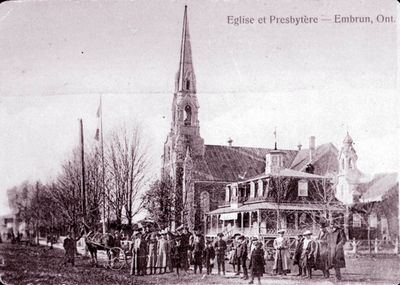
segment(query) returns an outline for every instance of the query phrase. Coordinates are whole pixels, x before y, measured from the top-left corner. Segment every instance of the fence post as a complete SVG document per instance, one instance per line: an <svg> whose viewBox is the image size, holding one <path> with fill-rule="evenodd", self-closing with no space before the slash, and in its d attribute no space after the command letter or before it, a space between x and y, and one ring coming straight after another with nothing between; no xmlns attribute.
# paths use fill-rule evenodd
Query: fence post
<svg viewBox="0 0 400 285"><path fill-rule="evenodd" d="M353 237L352 245L353 247L352 251L355 256L357 252L357 244L355 238Z"/></svg>
<svg viewBox="0 0 400 285"><path fill-rule="evenodd" d="M374 253L377 254L378 252L378 240L379 239L375 238L374 245Z"/></svg>

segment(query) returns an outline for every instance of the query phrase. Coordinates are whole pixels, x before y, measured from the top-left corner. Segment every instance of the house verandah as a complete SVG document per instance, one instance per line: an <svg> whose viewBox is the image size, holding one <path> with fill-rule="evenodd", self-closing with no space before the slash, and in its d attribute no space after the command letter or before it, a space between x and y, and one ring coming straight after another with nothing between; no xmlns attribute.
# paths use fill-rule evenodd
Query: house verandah
<svg viewBox="0 0 400 285"><path fill-rule="evenodd" d="M249 237L268 238L276 237L278 229L282 228L286 230L286 236L294 237L308 229L317 235L319 230L318 222L323 218L327 218L323 215L324 207L316 203L284 203L280 204L272 202L260 201L251 203L245 204L235 209L228 207L223 207L210 212L206 215L205 222L206 236L210 237L214 237L221 232L228 236L232 236L238 233ZM335 207L331 209L334 219L344 220L343 208L339 207Z"/></svg>

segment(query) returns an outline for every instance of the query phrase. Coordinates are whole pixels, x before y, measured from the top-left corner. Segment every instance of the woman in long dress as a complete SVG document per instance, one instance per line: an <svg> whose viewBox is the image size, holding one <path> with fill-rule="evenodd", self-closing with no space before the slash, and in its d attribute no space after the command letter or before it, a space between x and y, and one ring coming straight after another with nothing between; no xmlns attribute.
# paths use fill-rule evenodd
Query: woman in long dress
<svg viewBox="0 0 400 285"><path fill-rule="evenodd" d="M290 256L289 253L289 247L290 243L288 238L284 236L285 230L281 229L282 230L278 230L278 232L279 236L274 240L274 244L273 245L276 251L274 260L273 273L276 274L281 275L285 275L291 271L288 268L288 261Z"/></svg>
<svg viewBox="0 0 400 285"><path fill-rule="evenodd" d="M162 232L161 235L158 240L157 249L157 261L156 266L159 270L159 274L164 273L166 273L167 259L167 254L168 242L166 238L166 232Z"/></svg>

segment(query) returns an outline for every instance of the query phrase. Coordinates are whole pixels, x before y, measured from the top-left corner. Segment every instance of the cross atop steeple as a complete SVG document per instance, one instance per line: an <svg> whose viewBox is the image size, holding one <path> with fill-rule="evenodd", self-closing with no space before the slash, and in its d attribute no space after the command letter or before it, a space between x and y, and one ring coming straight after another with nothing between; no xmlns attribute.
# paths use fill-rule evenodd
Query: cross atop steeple
<svg viewBox="0 0 400 285"><path fill-rule="evenodd" d="M189 31L187 15L187 6L185 5L183 24L182 33L179 68L176 79L176 88L175 92L187 92L196 93L196 83L194 71L193 67L191 47Z"/></svg>

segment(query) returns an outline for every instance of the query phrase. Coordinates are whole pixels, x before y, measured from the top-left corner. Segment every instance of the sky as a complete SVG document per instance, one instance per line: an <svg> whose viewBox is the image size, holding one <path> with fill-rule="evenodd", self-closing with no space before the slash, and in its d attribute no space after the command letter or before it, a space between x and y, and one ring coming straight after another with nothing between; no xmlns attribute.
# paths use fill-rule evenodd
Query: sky
<svg viewBox="0 0 400 285"><path fill-rule="evenodd" d="M175 74L178 68L180 42L184 5L188 4L188 17L199 104L200 133L207 144L226 144L230 136L234 145L272 147L274 142L273 131L276 126L279 147L295 149L299 142L307 148L309 136L315 135L317 144L331 142L339 148L347 130L353 138L358 156L358 166L361 171L371 174L398 170L399 163L398 66L398 31L396 23L377 23L377 15L397 18L399 8L395 1L323 0L197 1L83 1L42 0L4 2L0 4L0 128L0 215L8 212L6 190L26 180L51 181L59 173L61 164L78 144L79 127L78 119L83 117L86 146L93 146L97 122L96 113L101 95L103 99L104 135L123 127L132 128L136 125L141 126L143 142L149 149L150 175L155 177L159 172L162 150L170 125ZM235 26L228 23L227 16L240 17L314 17L331 20L312 24L247 24ZM369 16L374 23L333 23L334 16Z"/></svg>

